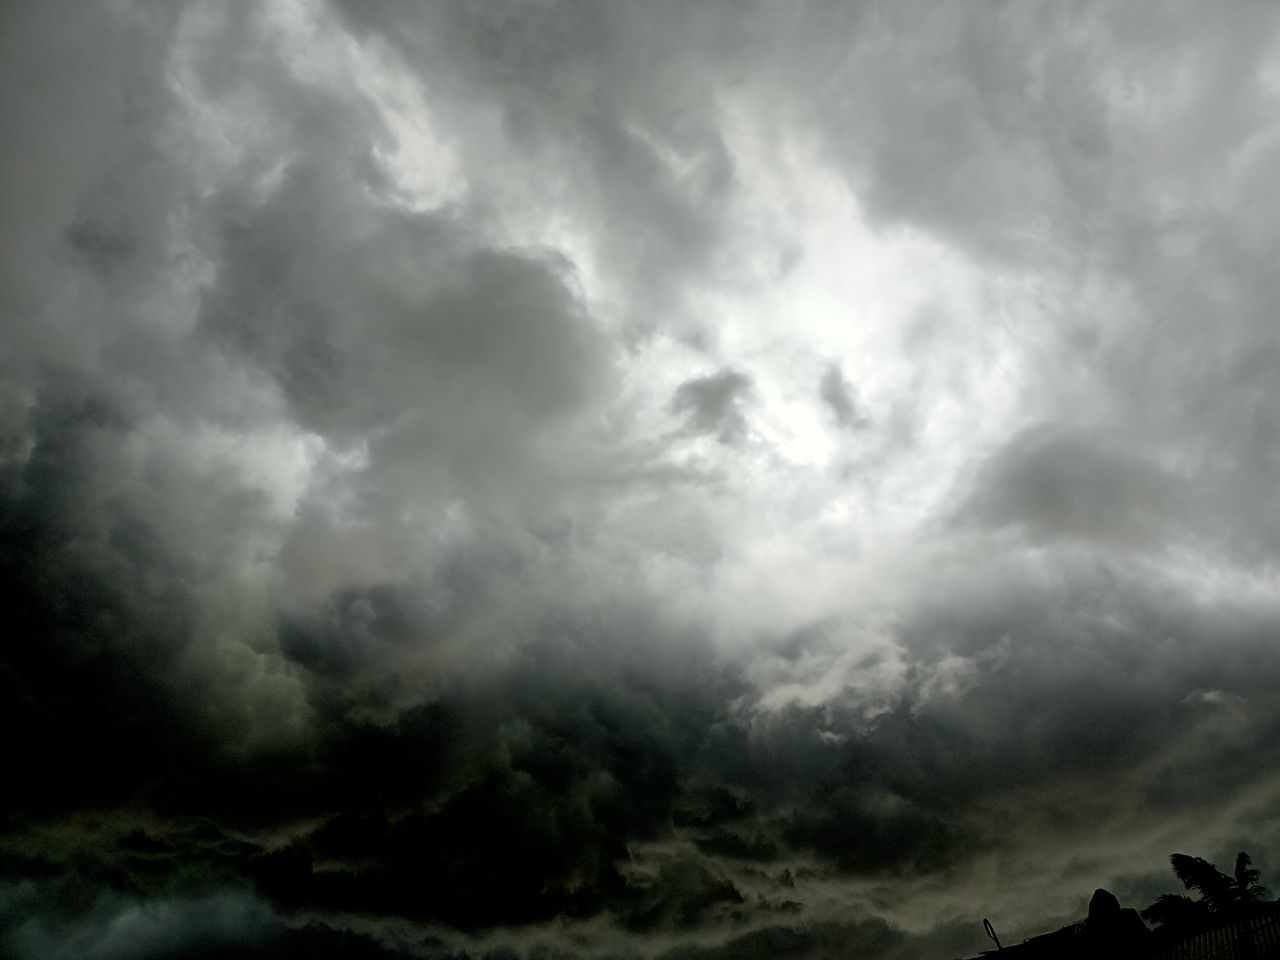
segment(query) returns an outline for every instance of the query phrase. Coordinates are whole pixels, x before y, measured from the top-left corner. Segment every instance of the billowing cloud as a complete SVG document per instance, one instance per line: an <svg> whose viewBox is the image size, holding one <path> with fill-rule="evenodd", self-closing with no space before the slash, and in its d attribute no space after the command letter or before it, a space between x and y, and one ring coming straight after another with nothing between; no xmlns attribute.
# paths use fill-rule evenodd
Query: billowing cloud
<svg viewBox="0 0 1280 960"><path fill-rule="evenodd" d="M1138 908L1168 889L1171 850L1226 860L1247 848L1274 887L1280 838L1277 457L1276 333L1278 20L1268 9L1130 11L1112 3L957 10L934 3L528 3L281 0L246 7L133 0L82 10L14 3L0 11L0 339L0 584L7 599L0 710L9 738L0 833L0 952L19 958L326 955L360 957L948 958L984 949L983 915L1010 941L1080 916L1098 885Z"/></svg>

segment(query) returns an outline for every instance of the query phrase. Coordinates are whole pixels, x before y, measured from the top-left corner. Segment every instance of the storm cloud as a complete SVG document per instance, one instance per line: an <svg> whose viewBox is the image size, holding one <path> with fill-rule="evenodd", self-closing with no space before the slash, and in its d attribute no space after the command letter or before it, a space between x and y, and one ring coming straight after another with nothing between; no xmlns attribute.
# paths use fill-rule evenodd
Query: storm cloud
<svg viewBox="0 0 1280 960"><path fill-rule="evenodd" d="M5 607L0 710L8 734L0 828L0 951L15 958L293 956L469 958L954 957L984 949L983 916L1009 941L1082 916L1096 886L1139 908L1164 891L1171 850L1225 860L1244 847L1274 886L1280 866L1280 485L1277 298L1280 23L1268 7L890 3L280 0L254 5L129 0L100 5L6 4L0 11L0 567Z"/></svg>

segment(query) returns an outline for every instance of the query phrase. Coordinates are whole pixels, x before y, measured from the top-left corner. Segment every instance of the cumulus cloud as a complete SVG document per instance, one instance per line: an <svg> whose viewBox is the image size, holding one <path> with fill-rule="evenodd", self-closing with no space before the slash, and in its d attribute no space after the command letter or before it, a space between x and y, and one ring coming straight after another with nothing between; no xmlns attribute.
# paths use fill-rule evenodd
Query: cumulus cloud
<svg viewBox="0 0 1280 960"><path fill-rule="evenodd" d="M1139 16L1112 3L957 11L936 3L529 3L279 0L249 7L139 0L74 11L43 3L0 11L0 522L0 584L7 599L0 714L11 737L0 831L0 952L17 957L301 955L368 957L950 957L984 949L980 917L994 917L1006 941L1082 915L1093 888L1110 885L1132 907L1161 892L1171 849L1224 858L1244 847L1273 872L1278 827L1277 452L1275 285L1276 13L1177 6Z"/></svg>

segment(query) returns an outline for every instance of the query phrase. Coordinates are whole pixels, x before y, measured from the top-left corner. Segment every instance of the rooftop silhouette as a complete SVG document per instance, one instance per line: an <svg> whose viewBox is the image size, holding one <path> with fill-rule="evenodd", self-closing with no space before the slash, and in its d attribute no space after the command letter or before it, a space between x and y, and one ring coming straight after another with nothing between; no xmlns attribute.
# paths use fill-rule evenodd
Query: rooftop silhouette
<svg viewBox="0 0 1280 960"><path fill-rule="evenodd" d="M1221 872L1207 860L1178 853L1171 855L1173 870L1186 889L1199 897L1166 893L1142 911L1123 907L1110 891L1099 888L1092 895L1087 918L1014 944L1002 944L989 919L982 922L995 947L979 956L1012 960L1060 960L1079 958L1102 960L1273 960L1280 957L1280 901L1267 901L1265 890L1247 852L1239 852L1232 875ZM1152 931L1143 919L1155 925Z"/></svg>

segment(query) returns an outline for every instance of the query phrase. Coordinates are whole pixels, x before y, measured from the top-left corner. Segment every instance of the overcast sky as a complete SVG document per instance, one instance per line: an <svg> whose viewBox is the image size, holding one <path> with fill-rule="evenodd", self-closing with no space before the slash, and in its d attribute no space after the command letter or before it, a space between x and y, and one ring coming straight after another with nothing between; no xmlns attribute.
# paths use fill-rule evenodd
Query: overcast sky
<svg viewBox="0 0 1280 960"><path fill-rule="evenodd" d="M1008 942L1079 918L1099 885L1138 909L1176 886L1166 860L1175 849L1227 863L1240 848L1280 887L1280 38L1274 3L687 0L110 0L0 5L0 580L6 600L0 668L6 770L0 840L0 952L22 960L318 955L352 958L944 959L985 948L984 915Z"/></svg>

